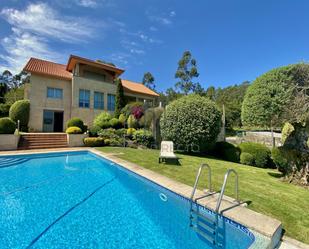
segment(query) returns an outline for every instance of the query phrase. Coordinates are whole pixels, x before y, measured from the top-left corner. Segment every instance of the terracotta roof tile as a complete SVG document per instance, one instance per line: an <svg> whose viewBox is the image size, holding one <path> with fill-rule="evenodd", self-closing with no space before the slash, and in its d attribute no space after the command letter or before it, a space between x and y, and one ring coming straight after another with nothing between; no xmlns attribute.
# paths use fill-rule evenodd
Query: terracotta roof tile
<svg viewBox="0 0 309 249"><path fill-rule="evenodd" d="M64 79L71 80L72 78L72 73L68 72L66 69L66 65L56 63L48 61L35 58L30 58L30 59L24 68L24 71L40 74L47 75Z"/></svg>
<svg viewBox="0 0 309 249"><path fill-rule="evenodd" d="M122 79L122 84L124 88L136 93L145 94L158 97L160 95L158 94L152 90L140 83L138 83L131 81Z"/></svg>

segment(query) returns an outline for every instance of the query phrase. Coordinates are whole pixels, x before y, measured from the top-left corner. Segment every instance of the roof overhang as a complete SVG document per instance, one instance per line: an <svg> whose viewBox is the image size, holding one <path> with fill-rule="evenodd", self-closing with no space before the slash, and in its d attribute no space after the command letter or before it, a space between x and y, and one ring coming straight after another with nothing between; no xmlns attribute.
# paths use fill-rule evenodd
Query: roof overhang
<svg viewBox="0 0 309 249"><path fill-rule="evenodd" d="M117 76L121 75L124 71L124 70L105 63L98 62L88 59L73 55L72 54L69 58L66 69L67 71L72 72L73 69L77 63L85 64L88 65L106 70L112 72L114 72L116 76Z"/></svg>

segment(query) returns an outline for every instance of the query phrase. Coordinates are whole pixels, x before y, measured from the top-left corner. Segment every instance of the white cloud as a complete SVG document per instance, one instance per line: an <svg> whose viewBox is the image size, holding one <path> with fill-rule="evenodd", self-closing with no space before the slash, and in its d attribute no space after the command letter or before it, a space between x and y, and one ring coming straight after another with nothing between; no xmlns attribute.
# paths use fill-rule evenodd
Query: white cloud
<svg viewBox="0 0 309 249"><path fill-rule="evenodd" d="M152 25L149 29L149 30L154 32L159 30L155 27L153 26Z"/></svg>
<svg viewBox="0 0 309 249"><path fill-rule="evenodd" d="M84 7L95 8L97 6L97 2L94 0L78 0L77 3L79 5Z"/></svg>
<svg viewBox="0 0 309 249"><path fill-rule="evenodd" d="M171 17L175 17L176 16L176 12L175 11L171 11L169 15Z"/></svg>
<svg viewBox="0 0 309 249"><path fill-rule="evenodd" d="M131 55L126 53L117 53L119 52L111 54L111 56L109 56L110 59L117 64L120 64L120 66L124 66L128 65L130 57L131 57Z"/></svg>
<svg viewBox="0 0 309 249"><path fill-rule="evenodd" d="M132 48L131 50L130 48L130 53L135 54L145 54L145 51L141 49L136 49Z"/></svg>
<svg viewBox="0 0 309 249"><path fill-rule="evenodd" d="M63 15L61 15L53 9L48 4L42 3L38 3L36 4L30 4L23 10L19 10L11 8L6 8L1 10L2 17L11 25L12 33L3 38L0 42L5 51L5 54L0 54L0 58L5 62L2 68L6 68L16 73L20 71L30 57L36 57L56 61L63 60L63 56L60 51L55 52L48 43L52 40L70 43L75 43L84 42L91 38L93 34L93 30L90 25L90 23L84 20Z"/></svg>
<svg viewBox="0 0 309 249"><path fill-rule="evenodd" d="M36 4L29 4L25 10L19 10L11 8L6 8L1 11L1 15L13 26L17 27L21 30L30 32L39 35L46 36L67 42L72 42L81 41L85 37L89 37L93 34L93 29L90 24L86 21L75 17L71 17L65 16L59 14L47 4L43 3Z"/></svg>

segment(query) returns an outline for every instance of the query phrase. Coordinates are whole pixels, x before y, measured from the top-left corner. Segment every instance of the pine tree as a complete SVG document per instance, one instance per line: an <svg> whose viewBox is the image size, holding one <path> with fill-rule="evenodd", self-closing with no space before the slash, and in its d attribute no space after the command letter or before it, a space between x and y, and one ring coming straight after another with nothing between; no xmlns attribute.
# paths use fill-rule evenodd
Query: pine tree
<svg viewBox="0 0 309 249"><path fill-rule="evenodd" d="M153 75L149 72L146 72L143 77L142 83L147 87L153 90L155 89L155 82L154 84L155 79Z"/></svg>

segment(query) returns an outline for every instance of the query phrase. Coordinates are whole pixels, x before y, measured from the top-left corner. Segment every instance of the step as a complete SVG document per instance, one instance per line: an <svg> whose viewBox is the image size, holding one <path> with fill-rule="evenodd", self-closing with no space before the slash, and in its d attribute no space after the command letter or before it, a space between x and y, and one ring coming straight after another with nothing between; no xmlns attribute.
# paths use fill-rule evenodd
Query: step
<svg viewBox="0 0 309 249"><path fill-rule="evenodd" d="M39 145L37 146L30 146L20 147L17 149L21 150L36 149L40 149L55 148L65 148L69 146L67 145L54 145L46 146L48 145L44 146Z"/></svg>

